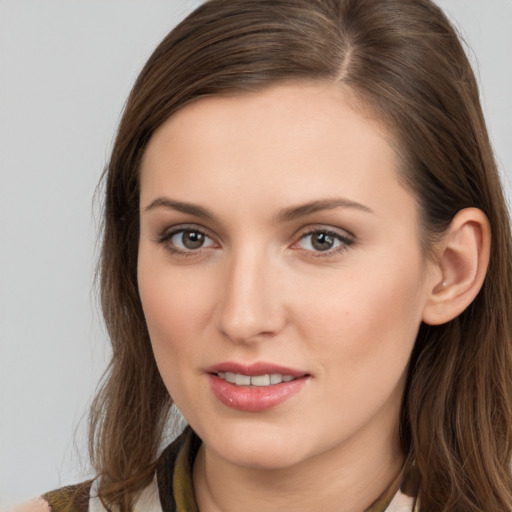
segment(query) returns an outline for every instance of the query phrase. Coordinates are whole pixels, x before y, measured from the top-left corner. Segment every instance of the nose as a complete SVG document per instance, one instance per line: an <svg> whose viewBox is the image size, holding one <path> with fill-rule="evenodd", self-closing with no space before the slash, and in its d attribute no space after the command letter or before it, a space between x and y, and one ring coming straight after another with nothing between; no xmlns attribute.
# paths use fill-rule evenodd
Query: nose
<svg viewBox="0 0 512 512"><path fill-rule="evenodd" d="M221 286L223 287L217 313L218 328L223 335L234 342L251 342L271 338L282 330L286 322L286 312L283 290L280 286L280 272L277 265L259 251L247 250L242 254L234 255L226 267Z"/></svg>

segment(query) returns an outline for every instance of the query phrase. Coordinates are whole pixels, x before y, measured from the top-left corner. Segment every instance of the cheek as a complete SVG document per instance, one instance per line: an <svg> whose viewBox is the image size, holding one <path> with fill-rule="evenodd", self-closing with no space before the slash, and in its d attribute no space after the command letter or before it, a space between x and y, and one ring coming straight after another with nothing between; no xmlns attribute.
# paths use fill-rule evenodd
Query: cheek
<svg viewBox="0 0 512 512"><path fill-rule="evenodd" d="M189 387L192 377L201 371L193 365L197 363L197 354L204 353L208 338L204 334L203 326L207 324L210 303L205 282L195 282L193 274L185 272L172 272L168 265L147 265L142 257L139 263L139 273L138 278L139 290L155 360L161 376L173 401L181 411L186 411L192 391Z"/></svg>
<svg viewBox="0 0 512 512"><path fill-rule="evenodd" d="M207 338L201 334L207 326L212 303L211 294L212 286L209 286L208 275L197 271L188 272L184 270L177 269L148 257L142 249L139 254L138 277L139 291L151 341L157 363L164 379L171 373L171 367L179 367L189 352L201 350L201 343Z"/></svg>
<svg viewBox="0 0 512 512"><path fill-rule="evenodd" d="M312 282L307 294L296 293L294 297L301 297L301 305L295 309L301 312L302 319L300 323L304 337L310 340L318 354L323 354L326 365L335 358L348 371L358 371L362 368L378 367L384 364L396 365L397 368L406 365L421 321L422 303L421 299L422 265L420 258L411 256L406 264L394 261L393 265L381 258L380 264L362 268L341 274L326 285L317 288Z"/></svg>

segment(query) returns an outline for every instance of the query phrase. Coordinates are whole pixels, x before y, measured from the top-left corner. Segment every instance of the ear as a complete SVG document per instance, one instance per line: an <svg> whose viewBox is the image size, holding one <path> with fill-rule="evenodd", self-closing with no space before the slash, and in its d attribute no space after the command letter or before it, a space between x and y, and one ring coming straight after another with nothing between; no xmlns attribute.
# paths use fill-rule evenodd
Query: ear
<svg viewBox="0 0 512 512"><path fill-rule="evenodd" d="M485 214L477 208L467 208L458 212L453 219L443 239L434 247L436 272L432 273L434 282L423 311L423 321L430 325L438 325L448 322L457 316L469 306L480 290L485 277L489 261L491 236L489 223Z"/></svg>

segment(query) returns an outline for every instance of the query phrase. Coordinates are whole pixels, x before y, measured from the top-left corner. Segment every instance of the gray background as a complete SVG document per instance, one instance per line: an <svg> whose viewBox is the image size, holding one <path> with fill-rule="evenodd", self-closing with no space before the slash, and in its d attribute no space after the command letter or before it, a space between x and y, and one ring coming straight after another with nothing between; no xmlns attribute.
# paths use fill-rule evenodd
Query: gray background
<svg viewBox="0 0 512 512"><path fill-rule="evenodd" d="M93 201L96 184L107 160L120 112L136 74L157 43L200 0L0 0L0 506L88 476L86 451L86 410L108 354L92 286L98 223L98 201ZM470 54L482 83L482 98L494 145L510 197L512 169L512 0L439 0L439 4L450 14L472 48Z"/></svg>

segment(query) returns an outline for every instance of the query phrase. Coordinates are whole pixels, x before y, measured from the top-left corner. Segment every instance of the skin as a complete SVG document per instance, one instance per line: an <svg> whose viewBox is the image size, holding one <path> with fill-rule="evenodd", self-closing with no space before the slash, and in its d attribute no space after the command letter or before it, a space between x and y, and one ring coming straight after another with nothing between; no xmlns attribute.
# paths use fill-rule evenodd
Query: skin
<svg viewBox="0 0 512 512"><path fill-rule="evenodd" d="M399 183L396 156L385 130L355 108L350 93L337 85L322 83L281 84L250 94L202 99L183 108L160 127L150 141L141 166L141 225L138 267L139 290L158 367L170 395L203 442L194 467L194 487L201 512L309 510L361 512L377 498L399 472L405 458L398 446L398 419L408 360L431 292L443 280L437 268L427 261L420 247L417 204L414 196ZM236 410L221 403L212 393L205 368L223 361L249 363L265 361L301 370L309 376L301 391L274 409L256 413ZM284 219L280 212L305 204L337 198L346 204ZM183 228L203 231L206 243L198 249L186 249L181 233L169 234ZM311 230L334 233L332 249L320 251L312 244ZM164 202L169 200L183 202L208 210L210 218L177 210Z"/></svg>

